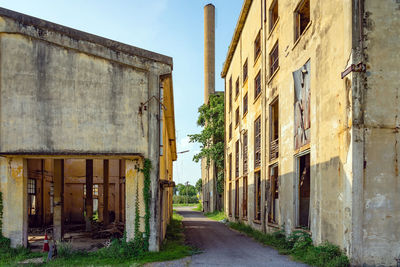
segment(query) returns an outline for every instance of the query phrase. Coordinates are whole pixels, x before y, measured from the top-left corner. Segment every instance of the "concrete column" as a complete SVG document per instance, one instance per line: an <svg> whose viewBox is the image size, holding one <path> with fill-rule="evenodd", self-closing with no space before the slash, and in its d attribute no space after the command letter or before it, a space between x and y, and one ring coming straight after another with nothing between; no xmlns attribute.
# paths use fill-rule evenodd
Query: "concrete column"
<svg viewBox="0 0 400 267"><path fill-rule="evenodd" d="M103 163L103 223L104 225L108 225L109 223L109 213L108 209L109 191L109 160L104 160Z"/></svg>
<svg viewBox="0 0 400 267"><path fill-rule="evenodd" d="M54 159L54 187L53 210L53 238L57 241L61 241L63 237L63 199L64 177L64 159Z"/></svg>
<svg viewBox="0 0 400 267"><path fill-rule="evenodd" d="M205 79L204 98L205 103L208 103L209 95L215 93L215 8L213 4L209 4L204 7L204 75Z"/></svg>
<svg viewBox="0 0 400 267"><path fill-rule="evenodd" d="M86 231L91 231L91 223L93 216L93 160L89 159L91 160L86 160L86 197L85 201L86 211L85 219L86 225Z"/></svg>
<svg viewBox="0 0 400 267"><path fill-rule="evenodd" d="M23 246L27 247L28 214L27 209L27 162L22 158L6 158L0 157L0 191L2 192L3 204L3 219L2 234L11 240L11 247Z"/></svg>

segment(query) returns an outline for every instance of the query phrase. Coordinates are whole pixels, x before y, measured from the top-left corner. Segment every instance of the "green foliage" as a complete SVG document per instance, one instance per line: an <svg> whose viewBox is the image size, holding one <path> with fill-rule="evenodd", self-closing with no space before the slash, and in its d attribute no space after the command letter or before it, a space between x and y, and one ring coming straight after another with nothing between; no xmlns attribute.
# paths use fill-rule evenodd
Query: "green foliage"
<svg viewBox="0 0 400 267"><path fill-rule="evenodd" d="M150 202L151 198L150 187L151 180L150 179L150 174L152 167L151 161L149 159L145 159L143 169L139 170L144 173L144 182L143 193L145 205L145 215L144 219L145 223L145 230L144 237L141 235L144 239L143 242L143 249L147 252L149 247L150 227ZM138 236L135 233L135 237ZM140 239L139 242L140 244Z"/></svg>
<svg viewBox="0 0 400 267"><path fill-rule="evenodd" d="M199 195L202 191L202 180L200 177L196 183L195 187L198 194L199 192Z"/></svg>
<svg viewBox="0 0 400 267"><path fill-rule="evenodd" d="M193 185L187 184L186 185L179 183L180 184L176 185L176 188L180 196L196 196L197 192L195 187Z"/></svg>
<svg viewBox="0 0 400 267"><path fill-rule="evenodd" d="M197 205L197 207L192 210L197 211L201 211L199 212L203 211L202 203L200 201Z"/></svg>
<svg viewBox="0 0 400 267"><path fill-rule="evenodd" d="M203 128L202 133L189 135L190 142L195 142L200 144L200 152L194 156L193 160L198 163L202 158L206 158L207 166L209 166L212 160L216 166L218 178L221 172L223 178L224 158L224 99L223 94L216 94L211 96L210 94L209 103L201 106L198 111L199 113L197 124ZM219 194L223 192L223 182L217 186Z"/></svg>
<svg viewBox="0 0 400 267"><path fill-rule="evenodd" d="M3 212L3 203L2 192L0 192L0 239L2 236L2 228Z"/></svg>
<svg viewBox="0 0 400 267"><path fill-rule="evenodd" d="M174 195L173 198L173 204L193 204L198 203L198 199L197 196L188 196L182 195L184 196L178 195Z"/></svg>
<svg viewBox="0 0 400 267"><path fill-rule="evenodd" d="M234 229L247 234L247 235L264 244L278 249L279 253L289 255L295 259L313 266L345 267L350 266L350 262L346 255L342 252L338 246L331 244L327 242L318 246L313 246L311 237L307 232L299 230L294 231L287 237L282 229L273 233L263 233L241 223L230 223L229 226Z"/></svg>
<svg viewBox="0 0 400 267"><path fill-rule="evenodd" d="M213 220L220 221L224 219L226 219L225 213L222 211L213 211L215 212L210 212L203 214L207 217Z"/></svg>

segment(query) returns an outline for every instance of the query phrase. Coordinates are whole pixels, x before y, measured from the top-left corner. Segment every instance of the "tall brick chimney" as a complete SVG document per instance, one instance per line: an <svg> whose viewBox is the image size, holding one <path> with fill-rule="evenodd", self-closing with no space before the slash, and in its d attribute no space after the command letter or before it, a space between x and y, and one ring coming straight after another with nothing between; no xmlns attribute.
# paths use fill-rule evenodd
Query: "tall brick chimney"
<svg viewBox="0 0 400 267"><path fill-rule="evenodd" d="M209 95L215 93L215 6L211 3L204 6L204 77L205 81L204 86L204 103L208 103Z"/></svg>

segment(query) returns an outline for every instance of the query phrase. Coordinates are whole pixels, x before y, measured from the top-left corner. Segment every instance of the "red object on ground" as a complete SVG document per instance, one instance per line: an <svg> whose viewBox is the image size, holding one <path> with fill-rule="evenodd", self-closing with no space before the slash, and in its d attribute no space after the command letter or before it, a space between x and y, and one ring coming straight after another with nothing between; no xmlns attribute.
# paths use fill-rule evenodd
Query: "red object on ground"
<svg viewBox="0 0 400 267"><path fill-rule="evenodd" d="M49 243L47 233L45 235L43 250L45 252L49 252Z"/></svg>

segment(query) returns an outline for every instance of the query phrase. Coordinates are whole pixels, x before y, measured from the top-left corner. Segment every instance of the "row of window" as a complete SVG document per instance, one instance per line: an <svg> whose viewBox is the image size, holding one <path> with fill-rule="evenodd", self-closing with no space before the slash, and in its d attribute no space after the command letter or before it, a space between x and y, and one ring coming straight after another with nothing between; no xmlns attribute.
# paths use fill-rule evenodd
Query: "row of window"
<svg viewBox="0 0 400 267"><path fill-rule="evenodd" d="M310 194L311 190L310 173L310 154L306 152L306 154L296 157L296 161L298 170L296 177L297 182L295 188L296 193L294 202L297 207L296 209L296 226L305 229L310 229ZM280 185L278 171L278 164L269 166L269 170L265 184L265 201L268 205L267 211L267 222L276 225L279 223L279 199ZM244 176L242 180L242 204L241 206L239 197L240 179L236 179L235 184L235 217L239 219L239 213L240 205L242 208L242 218L247 220L248 194L248 177ZM261 222L262 206L262 190L261 173L259 170L254 173L254 221L259 223ZM232 216L232 183L234 182L229 181L228 200L228 208L229 216Z"/></svg>

